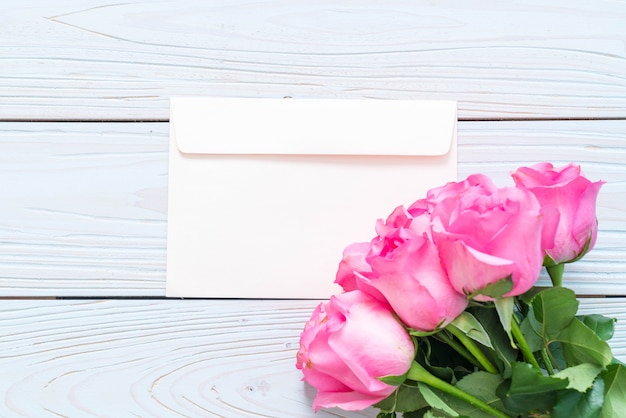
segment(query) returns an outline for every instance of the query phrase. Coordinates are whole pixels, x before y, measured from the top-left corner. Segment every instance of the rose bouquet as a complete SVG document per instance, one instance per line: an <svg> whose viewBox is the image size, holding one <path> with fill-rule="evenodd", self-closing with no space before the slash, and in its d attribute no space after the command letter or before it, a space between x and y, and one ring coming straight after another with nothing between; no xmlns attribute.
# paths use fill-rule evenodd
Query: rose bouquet
<svg viewBox="0 0 626 418"><path fill-rule="evenodd" d="M515 186L499 188L486 176L480 174L428 191L427 196L408 207L397 207L386 220L376 222L376 236L369 242L352 244L345 249L335 280L345 291L318 306L303 329L296 365L304 373L304 380L317 389L313 409L336 407L359 411L373 405L380 409L379 418L406 417L623 417L626 410L626 367L613 357L607 341L612 337L615 320L598 315L579 315L576 294L562 285L564 264L574 262L593 248L597 237L596 200L603 181L590 182L574 163L558 169L547 162L520 168L512 174ZM542 288L535 286L543 265L547 270L554 286Z"/></svg>

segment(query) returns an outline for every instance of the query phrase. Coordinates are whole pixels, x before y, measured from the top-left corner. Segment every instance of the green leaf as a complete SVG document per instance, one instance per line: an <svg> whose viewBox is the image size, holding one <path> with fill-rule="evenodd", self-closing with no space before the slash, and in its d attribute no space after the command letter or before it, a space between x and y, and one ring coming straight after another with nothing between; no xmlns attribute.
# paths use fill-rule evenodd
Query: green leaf
<svg viewBox="0 0 626 418"><path fill-rule="evenodd" d="M552 418L596 418L600 416L603 407L604 399L604 382L602 378L597 378L593 383L590 390L585 393L581 393L573 390L563 391L557 394L557 398L553 410Z"/></svg>
<svg viewBox="0 0 626 418"><path fill-rule="evenodd" d="M496 393L497 387L504 381L500 375L480 371L468 375L458 382L457 387L474 396L488 404L498 409L503 410L504 406ZM492 415L457 398L449 396L448 399L449 405L453 407L459 414L465 415L474 418L491 418Z"/></svg>
<svg viewBox="0 0 626 418"><path fill-rule="evenodd" d="M527 315L522 322L520 326L522 333L528 344L531 351L534 352L541 350L544 346L544 341L541 334L542 330L542 324L536 319L532 310L530 310Z"/></svg>
<svg viewBox="0 0 626 418"><path fill-rule="evenodd" d="M508 337L510 343L512 347L516 347L511 333L511 321L513 320L514 302L515 302L513 297L504 298L496 299L494 303L501 322L502 326Z"/></svg>
<svg viewBox="0 0 626 418"><path fill-rule="evenodd" d="M612 418L621 416L626 410L626 367L620 364L611 364L606 371L601 374L605 384L604 391L604 405L600 416L603 418Z"/></svg>
<svg viewBox="0 0 626 418"><path fill-rule="evenodd" d="M478 371L466 376L457 383L457 387L471 394L488 403L495 402L498 400L497 395L495 395L495 389L504 381L500 375L490 373L482 371Z"/></svg>
<svg viewBox="0 0 626 418"><path fill-rule="evenodd" d="M602 367L592 364L586 363L567 368L555 374L554 377L561 378L567 378L569 381L568 389L573 389L579 392L585 392L593 385L596 378L602 370Z"/></svg>
<svg viewBox="0 0 626 418"><path fill-rule="evenodd" d="M526 292L524 294L517 296L518 300L519 300L526 305L530 305L532 299L535 295L544 290L551 288L551 287L534 286Z"/></svg>
<svg viewBox="0 0 626 418"><path fill-rule="evenodd" d="M396 411L401 412L405 412L417 410L424 408L428 406L428 404L421 394L417 386L401 385L397 392Z"/></svg>
<svg viewBox="0 0 626 418"><path fill-rule="evenodd" d="M415 411L429 406L422 396L417 386L411 385L400 385L390 396L374 405L375 407L380 409L384 412L400 412L404 413L410 411Z"/></svg>
<svg viewBox="0 0 626 418"><path fill-rule="evenodd" d="M428 410L422 415L414 415L416 416L410 415L412 416L403 415L403 418L447 418L450 416L449 415L441 413L442 412L432 410ZM475 418L463 415L460 415L456 418Z"/></svg>
<svg viewBox="0 0 626 418"><path fill-rule="evenodd" d="M403 418L425 418L430 411L429 407L426 409L422 409L420 410L407 412L402 414Z"/></svg>
<svg viewBox="0 0 626 418"><path fill-rule="evenodd" d="M408 372L402 375L390 375L379 377L378 380L382 381L382 382L392 386L398 386L405 382Z"/></svg>
<svg viewBox="0 0 626 418"><path fill-rule="evenodd" d="M423 397L428 403L431 407L444 413L452 417L459 417L459 414L447 404L446 400L443 399L433 392L427 385L422 383L418 383L418 387Z"/></svg>
<svg viewBox="0 0 626 418"><path fill-rule="evenodd" d="M383 412L391 412L395 411L396 406L397 390L390 395L386 398L373 405L374 407L378 408Z"/></svg>
<svg viewBox="0 0 626 418"><path fill-rule="evenodd" d="M458 378L466 373L465 370L473 369L473 365L470 363L447 344L437 339L437 337L428 337L419 340L418 354L416 360L434 375L451 384L455 384Z"/></svg>
<svg viewBox="0 0 626 418"><path fill-rule="evenodd" d="M379 412L376 417L377 418L396 418L396 413L394 412Z"/></svg>
<svg viewBox="0 0 626 418"><path fill-rule="evenodd" d="M508 393L509 395L530 394L535 394L545 392L554 391L567 388L569 383L567 379L558 378L555 376L545 376L540 374L527 363L516 362L513 366L513 372L511 384Z"/></svg>
<svg viewBox="0 0 626 418"><path fill-rule="evenodd" d="M504 330L501 324L498 313L493 308L475 307L470 310L476 318L480 321L484 328L488 333L490 337L494 351L497 356L497 366L504 378L510 377L511 371L511 364L516 360L518 352L511 346L509 337Z"/></svg>
<svg viewBox="0 0 626 418"><path fill-rule="evenodd" d="M525 395L515 395L509 396L507 393L511 384L511 380L509 379L503 382L498 388L496 392L503 402L507 411L513 411L512 416L516 417L521 416L528 417L530 413L534 413L533 417L536 416L542 416L541 413L551 410L554 404L556 397L556 392L546 392L541 394Z"/></svg>
<svg viewBox="0 0 626 418"><path fill-rule="evenodd" d="M553 341L557 341L561 343L564 357L568 364L568 366L572 366L584 363L589 363L600 366L602 368L610 364L613 358L609 345L601 339L589 328L579 320L575 318L567 328L563 329Z"/></svg>
<svg viewBox="0 0 626 418"><path fill-rule="evenodd" d="M506 409L512 411L523 414L531 412L541 412L551 410L556 398L557 391L567 388L568 383L567 379L560 379L549 376L545 376L539 373L528 363L515 362L512 368L512 378L504 381L498 388L496 392L503 402Z"/></svg>
<svg viewBox="0 0 626 418"><path fill-rule="evenodd" d="M542 325L542 336L545 338L550 338L556 335L569 325L575 317L577 312L579 303L574 292L568 288L558 287L553 287L540 292L532 299L531 304L535 317Z"/></svg>
<svg viewBox="0 0 626 418"><path fill-rule="evenodd" d="M468 296L472 298L478 295L482 295L496 299L502 298L503 295L509 292L513 289L513 281L511 276L508 276L494 283L489 284L480 290Z"/></svg>
<svg viewBox="0 0 626 418"><path fill-rule="evenodd" d="M598 337L605 341L609 340L613 337L615 324L617 320L614 318L609 318L602 315L596 314L591 314L589 315L585 315L577 316L578 319L582 321L585 325L594 331Z"/></svg>
<svg viewBox="0 0 626 418"><path fill-rule="evenodd" d="M555 362L554 366L559 369L563 370L568 367L568 365L564 357L562 344L558 342L553 342L548 345L548 350L551 355L551 357Z"/></svg>
<svg viewBox="0 0 626 418"><path fill-rule="evenodd" d="M451 325L455 326L467 336L472 339L487 347L493 348L489 335L482 325L471 313L464 311L452 321Z"/></svg>
<svg viewBox="0 0 626 418"><path fill-rule="evenodd" d="M442 414L442 413L438 411L429 410L425 412L421 418L446 418L450 416L446 414ZM464 418L462 417L456 417L459 418Z"/></svg>

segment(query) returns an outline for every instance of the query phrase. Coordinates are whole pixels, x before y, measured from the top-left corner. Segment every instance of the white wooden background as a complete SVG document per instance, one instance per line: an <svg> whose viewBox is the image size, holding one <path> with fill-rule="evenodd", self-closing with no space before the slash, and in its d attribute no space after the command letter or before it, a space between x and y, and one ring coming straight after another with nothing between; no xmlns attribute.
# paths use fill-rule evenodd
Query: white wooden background
<svg viewBox="0 0 626 418"><path fill-rule="evenodd" d="M310 407L314 391L302 384L294 366L299 332L317 301L223 300L166 300L164 295L167 201L168 99L176 95L318 98L449 99L459 100L459 170L462 177L481 170L505 184L508 172L518 166L544 160L581 163L589 178L607 180L599 200L600 233L596 248L584 260L568 268L566 281L582 296L582 309L621 318L612 344L616 355L626 361L626 66L626 3L615 1L387 1L183 1L27 0L2 2L0 16L0 380L1 417L208 417L314 417ZM374 411L352 414L329 410L315 416L373 417Z"/></svg>

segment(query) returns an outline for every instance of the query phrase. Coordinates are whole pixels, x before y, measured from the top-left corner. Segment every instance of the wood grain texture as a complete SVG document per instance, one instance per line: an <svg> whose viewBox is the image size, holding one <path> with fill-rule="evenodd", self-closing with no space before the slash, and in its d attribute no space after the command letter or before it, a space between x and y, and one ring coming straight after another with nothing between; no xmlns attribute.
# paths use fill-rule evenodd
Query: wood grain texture
<svg viewBox="0 0 626 418"><path fill-rule="evenodd" d="M455 1L367 1L343 6L332 0L295 2L250 0L201 2L192 0L136 1L117 3L100 0L46 2L25 0L11 6L0 16L0 119L111 120L168 119L168 97L180 95L203 95L227 97L421 98L459 99L460 118L509 118L626 117L626 3L613 1L552 1L548 4L534 0L503 2L481 1L465 5Z"/></svg>
<svg viewBox="0 0 626 418"><path fill-rule="evenodd" d="M109 2L105 0L25 0L4 8L0 16L0 121L52 120L60 123L0 123L0 297L111 296L127 298L164 295L167 209L167 123L83 123L87 121L167 121L170 96L273 97L315 98L458 99L461 119L626 118L626 3L613 1L476 1L466 5L456 1L364 1L348 5L331 0L290 2L281 0L181 0ZM294 366L299 332L317 301L201 300L127 300L1 300L0 312L0 417L17 417L375 417L373 410L351 414L335 410L312 414L313 389L303 384ZM607 180L599 199L600 234L596 248L580 262L567 267L566 283L582 295L626 295L626 164L626 120L466 122L459 124L459 175L482 171L506 185L508 172L520 165L543 160L580 162L590 178ZM583 312L605 314L619 318L612 346L617 357L626 362L626 298L581 299Z"/></svg>
<svg viewBox="0 0 626 418"><path fill-rule="evenodd" d="M0 274L4 296L35 295L164 295L167 188L167 124L4 124L0 136L0 190L4 191L0 205Z"/></svg>
<svg viewBox="0 0 626 418"><path fill-rule="evenodd" d="M488 174L502 185L512 184L508 174L519 166L528 165L541 161L550 161L559 166L572 162L580 163L587 176L595 181L601 179L607 182L602 188L598 199L597 214L599 225L598 240L594 249L580 261L566 266L565 283L579 294L596 295L626 295L626 208L624 204L626 172L626 147L626 121L571 121L567 122L534 121L530 122L476 123L460 123L459 128L459 174L461 178L472 173L479 172ZM543 274L541 284L550 284L548 276Z"/></svg>
<svg viewBox="0 0 626 418"><path fill-rule="evenodd" d="M315 391L300 381L301 373L294 368L299 334L317 301L210 301L204 300L166 301L59 301L4 301L0 309L1 322L0 331L0 392L5 394L0 413L4 417L133 417L270 417L274 418L317 417L375 417L374 410L352 413L335 410L314 414L310 407ZM626 299L583 299L581 312L599 313L618 318L616 334L611 343L615 357L626 360Z"/></svg>
<svg viewBox="0 0 626 418"><path fill-rule="evenodd" d="M164 296L167 208L167 123L1 123L0 128L0 188L3 194L0 207L0 296ZM626 187L626 121L577 121L535 122L460 122L459 127L459 174L462 178L476 171L490 174L500 185L511 184L507 174L518 166L548 159L560 164L572 161L580 162L589 178L606 180L598 202L600 232L596 248L582 260L567 267L566 282L580 294L595 295L626 295L626 210L622 201ZM410 202L390 202L390 211L394 205Z"/></svg>
<svg viewBox="0 0 626 418"><path fill-rule="evenodd" d="M287 302L265 301L187 301L6 301L1 306L0 349L0 392L5 394L4 404L0 404L0 415L4 417L82 416L117 417L285 417L373 417L372 413L346 413L324 412L315 415L310 407L315 392L300 381L301 374L295 367L295 354L298 348L298 335L316 303L312 301Z"/></svg>

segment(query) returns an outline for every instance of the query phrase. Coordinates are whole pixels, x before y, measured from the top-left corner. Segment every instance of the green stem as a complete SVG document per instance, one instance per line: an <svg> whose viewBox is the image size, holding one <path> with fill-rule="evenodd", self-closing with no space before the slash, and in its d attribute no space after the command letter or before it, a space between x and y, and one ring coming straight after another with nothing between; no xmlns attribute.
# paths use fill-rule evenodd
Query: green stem
<svg viewBox="0 0 626 418"><path fill-rule="evenodd" d="M562 370L559 367L558 362L551 351L550 350L548 346L546 346L545 349L549 358L551 361L551 365L553 369L553 370L558 371Z"/></svg>
<svg viewBox="0 0 626 418"><path fill-rule="evenodd" d="M564 271L564 263L546 266L546 269L554 287L562 287L562 279Z"/></svg>
<svg viewBox="0 0 626 418"><path fill-rule="evenodd" d="M486 356L480 349L473 340L466 336L465 333L450 323L446 328L446 329L450 331L476 359L480 364L484 370L490 373L497 374L498 372L497 368L492 364Z"/></svg>
<svg viewBox="0 0 626 418"><path fill-rule="evenodd" d="M436 377L429 372L417 362L413 362L407 377L412 380L424 383L434 388L442 391L466 402L496 417L503 418L510 418L509 416L472 395Z"/></svg>
<svg viewBox="0 0 626 418"><path fill-rule="evenodd" d="M555 374L554 368L553 368L551 360L545 347L541 351L541 353L542 359L546 367L547 373L551 376Z"/></svg>
<svg viewBox="0 0 626 418"><path fill-rule="evenodd" d="M452 338L445 332L440 332L436 334L436 338L438 338L451 347L459 354L474 365L478 367L482 367L480 363L476 359L468 350Z"/></svg>
<svg viewBox="0 0 626 418"><path fill-rule="evenodd" d="M524 357L536 370L541 371L541 369L530 348L526 340L523 335L515 317L511 322L511 330L514 338Z"/></svg>

